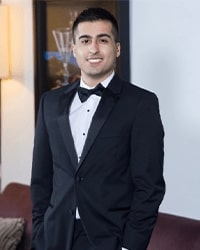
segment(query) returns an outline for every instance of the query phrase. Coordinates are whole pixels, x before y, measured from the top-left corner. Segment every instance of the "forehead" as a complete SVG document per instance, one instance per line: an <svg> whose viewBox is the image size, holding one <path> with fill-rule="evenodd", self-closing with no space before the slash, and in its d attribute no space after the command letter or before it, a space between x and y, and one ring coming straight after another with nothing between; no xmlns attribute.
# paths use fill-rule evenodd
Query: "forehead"
<svg viewBox="0 0 200 250"><path fill-rule="evenodd" d="M112 35L112 24L108 21L101 20L97 21L91 21L93 22L88 21L79 23L76 31L76 35L80 36L85 35L92 36L98 36L100 34L107 34Z"/></svg>

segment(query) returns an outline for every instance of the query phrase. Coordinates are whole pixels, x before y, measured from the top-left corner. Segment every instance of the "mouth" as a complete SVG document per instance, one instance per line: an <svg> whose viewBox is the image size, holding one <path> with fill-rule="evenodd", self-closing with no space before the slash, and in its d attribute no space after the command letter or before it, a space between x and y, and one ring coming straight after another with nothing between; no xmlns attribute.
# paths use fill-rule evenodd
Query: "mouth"
<svg viewBox="0 0 200 250"><path fill-rule="evenodd" d="M102 62L103 59L101 58L88 58L87 61L91 63L98 63Z"/></svg>

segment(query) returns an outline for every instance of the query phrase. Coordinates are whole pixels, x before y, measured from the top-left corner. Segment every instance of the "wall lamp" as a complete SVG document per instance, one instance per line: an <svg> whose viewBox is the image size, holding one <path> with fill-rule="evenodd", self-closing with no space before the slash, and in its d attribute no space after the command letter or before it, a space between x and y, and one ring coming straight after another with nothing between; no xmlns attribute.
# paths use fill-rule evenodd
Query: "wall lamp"
<svg viewBox="0 0 200 250"><path fill-rule="evenodd" d="M24 25L24 17L23 8L19 6L16 6L0 4L0 79L10 79L14 80L20 79L23 74L23 70L24 62L23 60L24 56L24 40L25 36Z"/></svg>
<svg viewBox="0 0 200 250"><path fill-rule="evenodd" d="M9 10L8 6L2 5L0 5L0 79L8 79L10 76L10 68L9 51Z"/></svg>

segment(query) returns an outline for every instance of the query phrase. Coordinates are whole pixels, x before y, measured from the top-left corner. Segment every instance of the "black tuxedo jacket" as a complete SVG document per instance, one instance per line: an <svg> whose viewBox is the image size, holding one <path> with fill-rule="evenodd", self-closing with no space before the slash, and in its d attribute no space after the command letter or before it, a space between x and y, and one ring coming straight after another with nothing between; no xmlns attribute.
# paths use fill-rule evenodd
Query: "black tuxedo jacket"
<svg viewBox="0 0 200 250"><path fill-rule="evenodd" d="M126 82L121 81L116 74L104 92L91 124L81 158L78 162L69 122L69 108L77 89L79 82L45 93L41 99L37 122L34 146L31 185L31 191L33 206L33 226L32 249L39 250L71 250L76 207L78 207L82 222L89 239L95 250L119 250L122 246L131 250L146 250L157 216L159 206L163 198L165 187L163 177L163 140L164 134L159 112L157 97L152 93Z"/></svg>

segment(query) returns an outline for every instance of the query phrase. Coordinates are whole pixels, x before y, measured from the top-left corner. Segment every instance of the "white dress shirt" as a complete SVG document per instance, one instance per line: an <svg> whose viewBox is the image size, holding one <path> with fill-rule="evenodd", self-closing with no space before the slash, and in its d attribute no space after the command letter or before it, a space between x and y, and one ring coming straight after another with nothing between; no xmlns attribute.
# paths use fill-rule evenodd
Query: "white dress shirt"
<svg viewBox="0 0 200 250"><path fill-rule="evenodd" d="M80 159L85 142L92 119L95 112L100 101L101 97L94 94L91 95L86 101L82 103L79 98L78 94L77 92L73 100L70 109L69 117L72 134L76 151L78 158ZM114 75L114 71L107 79L100 83L105 87L106 88L113 77ZM92 89L92 88L85 84L81 78L80 85L82 87L88 89Z"/></svg>
<svg viewBox="0 0 200 250"><path fill-rule="evenodd" d="M72 134L76 151L79 161L81 156L90 125L94 114L100 101L101 97L94 94L91 95L86 101L82 103L79 98L77 92L72 103L70 109L69 117ZM107 87L114 75L114 70L111 75L101 83L105 88ZM81 78L80 85L81 87L89 89L93 89L92 88L85 84ZM80 219L80 216L77 207L76 212L76 219ZM122 250L127 250L124 248L122 248Z"/></svg>

